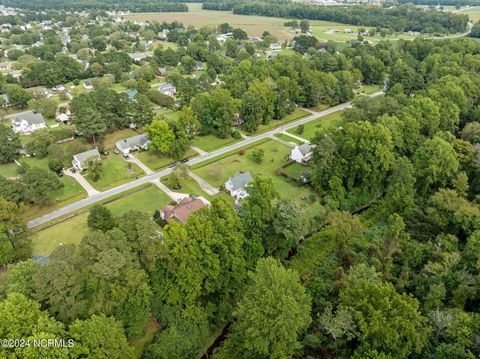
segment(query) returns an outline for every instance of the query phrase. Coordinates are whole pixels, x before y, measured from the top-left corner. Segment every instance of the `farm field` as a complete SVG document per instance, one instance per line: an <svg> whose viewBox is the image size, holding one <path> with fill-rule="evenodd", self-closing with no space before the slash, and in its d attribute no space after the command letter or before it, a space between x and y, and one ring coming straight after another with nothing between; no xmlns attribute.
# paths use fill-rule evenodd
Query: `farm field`
<svg viewBox="0 0 480 359"><path fill-rule="evenodd" d="M112 153L108 156L103 158L103 172L99 179L96 182L91 179L88 173L84 176L91 185L96 189L100 191L103 191L112 187L118 186L133 179L143 177L145 174L136 164L125 161L121 156Z"/></svg>
<svg viewBox="0 0 480 359"><path fill-rule="evenodd" d="M290 147L277 142L273 140L267 140L245 150L245 154L241 155L238 151L216 161L195 169L192 171L214 186L218 187L222 186L229 177L240 171L250 171L252 175L265 175L272 178L276 189L282 197L295 201L305 206L307 213L318 212L321 206L317 200L312 204L307 204L306 199L313 195L313 198L319 199L308 187L299 186L276 173L277 168L278 168L286 163L286 158L291 151ZM264 149L265 155L262 163L258 164L254 162L249 158L252 150L257 147Z"/></svg>
<svg viewBox="0 0 480 359"><path fill-rule="evenodd" d="M317 132L322 132L326 131L330 127L338 127L343 123L343 119L341 117L341 112L336 112L329 115L320 118L314 121L308 123L304 125L304 130L300 135L297 131L298 126L287 131L287 132L309 140L312 140L315 136Z"/></svg>
<svg viewBox="0 0 480 359"><path fill-rule="evenodd" d="M83 237L88 231L87 221L88 211L72 218L59 223L31 235L33 247L33 255L40 255L38 256L49 255L58 245L65 244L73 244L78 245ZM156 209L160 209L169 203L170 199L159 189L155 185L149 184L142 190L131 194L125 197L106 204L107 207L111 210L114 215L118 216L130 210L136 210L148 213L153 213Z"/></svg>

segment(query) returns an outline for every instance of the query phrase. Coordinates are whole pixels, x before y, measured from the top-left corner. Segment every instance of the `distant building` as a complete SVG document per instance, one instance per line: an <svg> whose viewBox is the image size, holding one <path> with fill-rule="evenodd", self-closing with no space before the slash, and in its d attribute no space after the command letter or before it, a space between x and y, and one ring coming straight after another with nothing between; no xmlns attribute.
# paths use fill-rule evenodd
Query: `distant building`
<svg viewBox="0 0 480 359"><path fill-rule="evenodd" d="M233 37L233 33L231 32L227 33L226 33L218 35L216 38L218 42L224 42L229 39Z"/></svg>
<svg viewBox="0 0 480 359"><path fill-rule="evenodd" d="M72 164L75 169L79 171L86 169L86 162L92 157L100 159L100 154L97 148L95 148L75 155L74 154Z"/></svg>
<svg viewBox="0 0 480 359"><path fill-rule="evenodd" d="M12 127L15 133L30 133L43 128L47 127L44 119L42 115L37 113L30 111L23 113L19 114L13 117L12 123Z"/></svg>
<svg viewBox="0 0 480 359"><path fill-rule="evenodd" d="M202 197L195 198L189 197L184 197L177 206L169 205L165 206L160 212L160 216L164 225L169 221L173 220L177 222L184 223L188 220L189 216L204 207L210 204L207 200Z"/></svg>
<svg viewBox="0 0 480 359"><path fill-rule="evenodd" d="M138 135L125 139L124 139L117 141L116 145L116 149L122 153L127 154L135 150L147 150L149 145L151 141L147 136L143 135Z"/></svg>
<svg viewBox="0 0 480 359"><path fill-rule="evenodd" d="M203 63L200 61L196 61L195 64L194 69L195 71L199 71L203 69Z"/></svg>
<svg viewBox="0 0 480 359"><path fill-rule="evenodd" d="M89 91L94 89L93 85L90 80L86 80L83 85L86 90L90 90Z"/></svg>
<svg viewBox="0 0 480 359"><path fill-rule="evenodd" d="M130 89L126 92L129 100L133 100L135 98L138 93L139 92L135 89Z"/></svg>
<svg viewBox="0 0 480 359"><path fill-rule="evenodd" d="M270 44L270 49L273 51L280 51L282 47L282 45L278 43L274 43Z"/></svg>
<svg viewBox="0 0 480 359"><path fill-rule="evenodd" d="M147 58L147 54L143 53L136 53L132 54L128 54L130 58L131 58L135 61L139 62L145 60Z"/></svg>
<svg viewBox="0 0 480 359"><path fill-rule="evenodd" d="M297 146L291 151L290 155L290 159L298 163L304 164L311 160L312 153L313 147L314 146L307 142L303 144L298 146Z"/></svg>
<svg viewBox="0 0 480 359"><path fill-rule="evenodd" d="M159 85L158 84L158 89L162 94L173 97L174 96L176 92L176 88L172 85L168 83L163 83Z"/></svg>
<svg viewBox="0 0 480 359"><path fill-rule="evenodd" d="M230 177L224 185L226 190L230 193L231 196L238 200L248 197L248 193L246 189L247 186L253 178L249 171L244 172L237 172L234 176Z"/></svg>

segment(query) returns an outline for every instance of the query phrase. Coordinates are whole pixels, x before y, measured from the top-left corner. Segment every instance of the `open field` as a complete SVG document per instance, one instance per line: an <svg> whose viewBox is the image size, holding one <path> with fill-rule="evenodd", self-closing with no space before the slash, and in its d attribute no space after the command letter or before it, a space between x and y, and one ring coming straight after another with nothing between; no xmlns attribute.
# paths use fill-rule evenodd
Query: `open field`
<svg viewBox="0 0 480 359"><path fill-rule="evenodd" d="M152 151L141 151L134 153L136 157L148 167L153 170L158 170L167 166L176 161L171 157L165 156L158 152ZM192 158L197 156L197 152L191 149L188 149L183 158Z"/></svg>
<svg viewBox="0 0 480 359"><path fill-rule="evenodd" d="M239 171L250 171L252 175L265 175L272 178L276 189L282 197L299 203L305 206L307 213L319 212L320 204L316 201L310 205L306 200L310 195L317 196L308 187L298 186L275 172L278 168L286 163L286 159L292 148L272 140L267 140L245 150L245 155L240 155L238 151L216 161L195 169L192 171L214 186L221 187L227 179ZM265 154L262 164L257 164L248 157L254 147L264 148Z"/></svg>
<svg viewBox="0 0 480 359"><path fill-rule="evenodd" d="M96 182L91 179L88 173L84 176L96 190L102 191L122 184L136 178L142 177L146 174L137 165L126 161L119 155L111 153L109 156L103 158L103 172L100 177Z"/></svg>
<svg viewBox="0 0 480 359"><path fill-rule="evenodd" d="M67 220L54 225L31 235L33 246L33 255L49 255L58 245L65 244L73 244L78 245L83 237L88 231L87 221L88 211ZM113 212L113 214L118 216L130 210L136 210L151 214L157 209L161 209L171 201L160 189L151 184L144 189L105 205Z"/></svg>
<svg viewBox="0 0 480 359"><path fill-rule="evenodd" d="M214 135L206 135L204 136L199 136L193 139L192 145L197 147L207 152L215 150L219 148L227 146L239 141L232 137L228 137L224 139L218 137Z"/></svg>
<svg viewBox="0 0 480 359"><path fill-rule="evenodd" d="M304 130L300 135L297 131L297 127L289 130L286 132L299 136L308 140L312 140L315 136L317 132L323 132L327 130L332 127L336 128L341 125L343 121L341 117L341 112L336 112L323 117L322 117L314 121L308 123L304 125Z"/></svg>
<svg viewBox="0 0 480 359"><path fill-rule="evenodd" d="M476 22L480 20L480 6L476 6L476 7L465 8L461 9L458 11L454 11L455 13L468 15L470 19L472 22Z"/></svg>

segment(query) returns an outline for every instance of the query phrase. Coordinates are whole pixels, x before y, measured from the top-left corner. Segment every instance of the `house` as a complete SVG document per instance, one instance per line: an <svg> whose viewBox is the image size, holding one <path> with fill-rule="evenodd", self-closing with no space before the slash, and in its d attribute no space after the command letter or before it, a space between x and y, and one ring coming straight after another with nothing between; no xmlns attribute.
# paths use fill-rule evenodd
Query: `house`
<svg viewBox="0 0 480 359"><path fill-rule="evenodd" d="M166 67L159 67L159 73L162 77L163 76L165 75L167 70Z"/></svg>
<svg viewBox="0 0 480 359"><path fill-rule="evenodd" d="M270 49L273 51L280 51L281 49L281 44L279 43L274 43L270 44Z"/></svg>
<svg viewBox="0 0 480 359"><path fill-rule="evenodd" d="M244 172L237 172L234 176L230 177L224 185L226 190L230 192L230 195L238 200L248 197L248 193L246 188L249 183L253 178L249 171Z"/></svg>
<svg viewBox="0 0 480 359"><path fill-rule="evenodd" d="M93 157L101 159L100 158L100 154L97 148L95 148L90 150L77 154L73 156L73 160L72 162L73 168L79 171L86 169L86 164L87 160Z"/></svg>
<svg viewBox="0 0 480 359"><path fill-rule="evenodd" d="M303 144L298 146L298 145L291 151L290 155L290 159L298 163L304 164L308 162L311 159L313 147L314 146L307 142Z"/></svg>
<svg viewBox="0 0 480 359"><path fill-rule="evenodd" d="M69 115L65 113L60 113L56 114L56 120L61 123L66 124L69 122Z"/></svg>
<svg viewBox="0 0 480 359"><path fill-rule="evenodd" d="M203 69L203 63L200 61L196 61L195 64L194 69L195 71L199 71Z"/></svg>
<svg viewBox="0 0 480 359"><path fill-rule="evenodd" d="M147 136L143 135L139 135L128 138L120 140L116 142L116 149L121 152L121 153L126 154L130 153L130 151L139 150L139 149L146 150L151 141L150 140Z"/></svg>
<svg viewBox="0 0 480 359"><path fill-rule="evenodd" d="M1 97L2 101L1 101L2 106L7 107L11 106L11 104L9 98L7 94L2 94Z"/></svg>
<svg viewBox="0 0 480 359"><path fill-rule="evenodd" d="M94 89L94 88L90 80L86 80L83 85L86 90L90 90L89 91Z"/></svg>
<svg viewBox="0 0 480 359"><path fill-rule="evenodd" d="M174 96L176 92L176 88L172 85L168 83L163 83L158 86L158 89L162 94L173 97Z"/></svg>
<svg viewBox="0 0 480 359"><path fill-rule="evenodd" d="M65 86L61 85L58 85L54 87L53 86L53 90L57 92L65 92L67 90Z"/></svg>
<svg viewBox="0 0 480 359"><path fill-rule="evenodd" d="M12 66L10 62L0 62L0 70L9 70L13 67Z"/></svg>
<svg viewBox="0 0 480 359"><path fill-rule="evenodd" d="M39 129L45 128L47 127L44 119L42 115L38 113L30 112L25 112L17 115L13 117L12 123L12 127L15 133L30 133L35 131Z"/></svg>
<svg viewBox="0 0 480 359"><path fill-rule="evenodd" d="M216 37L216 40L219 42L224 42L232 37L233 37L233 33L231 32L227 33L221 34Z"/></svg>
<svg viewBox="0 0 480 359"><path fill-rule="evenodd" d="M172 220L183 223L187 221L189 216L193 213L210 204L207 200L202 197L195 198L189 197L184 197L177 206L169 205L165 206L160 212L160 216L162 220L163 226L169 221Z"/></svg>
<svg viewBox="0 0 480 359"><path fill-rule="evenodd" d="M145 60L147 57L148 56L144 53L136 53L134 54L128 54L130 58L137 62L139 62Z"/></svg>
<svg viewBox="0 0 480 359"><path fill-rule="evenodd" d="M130 89L126 92L129 100L133 100L135 98L138 93L139 92L135 89Z"/></svg>

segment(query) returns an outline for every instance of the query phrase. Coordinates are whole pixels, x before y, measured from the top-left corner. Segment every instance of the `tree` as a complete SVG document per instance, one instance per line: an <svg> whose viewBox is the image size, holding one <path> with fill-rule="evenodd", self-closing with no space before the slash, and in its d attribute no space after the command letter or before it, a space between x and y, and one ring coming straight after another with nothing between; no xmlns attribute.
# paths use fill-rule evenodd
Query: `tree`
<svg viewBox="0 0 480 359"><path fill-rule="evenodd" d="M121 323L114 318L103 315L94 315L85 321L77 320L70 326L69 333L71 337L75 340L75 346L71 350L74 357L80 358L84 357L101 358L123 358L128 359L134 357L132 348L128 344Z"/></svg>
<svg viewBox="0 0 480 359"><path fill-rule="evenodd" d="M194 70L196 62L195 63L195 59L190 56L186 55L182 57L181 62L183 73L187 74L191 74Z"/></svg>
<svg viewBox="0 0 480 359"><path fill-rule="evenodd" d="M51 131L47 129L42 129L34 132L31 136L31 141L26 144L25 149L27 153L39 158L45 158L48 154L48 150L49 146L55 142L55 138Z"/></svg>
<svg viewBox="0 0 480 359"><path fill-rule="evenodd" d="M27 230L26 225L23 220L23 209L16 204L8 201L0 196L0 243L2 244L0 248L0 265L4 265L17 260L25 260L31 256L31 238L27 236Z"/></svg>
<svg viewBox="0 0 480 359"><path fill-rule="evenodd" d="M197 117L189 106L184 106L178 113L179 121L183 128L186 134L189 139L193 139L197 132L200 128L200 124Z"/></svg>
<svg viewBox="0 0 480 359"><path fill-rule="evenodd" d="M309 325L311 321L310 312L311 301L300 281L298 274L292 270L287 270L278 262L270 257L258 261L255 272L250 275L252 284L248 286L234 313L236 320L232 325L229 335L220 352L220 357L228 357L237 356L240 352L242 357L253 357L278 358L291 357L297 349L302 348L297 338Z"/></svg>
<svg viewBox="0 0 480 359"><path fill-rule="evenodd" d="M115 219L108 208L102 205L97 204L92 207L90 211L87 222L89 227L94 230L100 230L105 232L115 227L116 223Z"/></svg>
<svg viewBox="0 0 480 359"><path fill-rule="evenodd" d="M242 97L242 106L241 110L245 128L250 132L254 132L260 123L268 124L273 117L274 113L274 108L276 100L276 96L275 92L265 84L257 82L251 85L248 90Z"/></svg>
<svg viewBox="0 0 480 359"><path fill-rule="evenodd" d="M163 119L154 119L149 125L145 126L145 130L151 140L150 149L163 153L167 153L171 148L175 140L175 134L173 130L169 126L168 122Z"/></svg>
<svg viewBox="0 0 480 359"><path fill-rule="evenodd" d="M8 271L6 282L6 294L15 293L19 293L25 295L26 297L30 297L34 290L33 285L33 277L41 265L39 262L29 259L14 264L9 266Z"/></svg>
<svg viewBox="0 0 480 359"><path fill-rule="evenodd" d="M36 204L43 204L52 198L54 192L62 188L63 184L55 174L48 170L36 167L32 167L27 170L26 173L20 176L20 181L23 185L25 189L25 198L30 202Z"/></svg>
<svg viewBox="0 0 480 359"><path fill-rule="evenodd" d="M243 30L239 28L234 28L232 32L233 34L233 38L236 40L247 40L248 38L248 34Z"/></svg>
<svg viewBox="0 0 480 359"><path fill-rule="evenodd" d="M307 33L309 31L310 25L308 20L301 20L299 24L299 26L301 30L302 33Z"/></svg>
<svg viewBox="0 0 480 359"><path fill-rule="evenodd" d="M258 148L258 147L253 149L250 156L253 161L259 164L262 162L265 154L265 152L263 148Z"/></svg>
<svg viewBox="0 0 480 359"><path fill-rule="evenodd" d="M129 113L132 118L132 122L137 126L141 127L151 122L154 115L153 112L153 106L151 102L147 96L143 94L137 94L134 100L130 101L129 106Z"/></svg>
<svg viewBox="0 0 480 359"><path fill-rule="evenodd" d="M57 104L54 100L47 98L44 98L40 99L34 99L29 102L35 111L36 112L40 113L45 117L51 119L55 118L55 116L57 109Z"/></svg>
<svg viewBox="0 0 480 359"><path fill-rule="evenodd" d="M48 166L50 170L56 173L61 173L63 169L63 163L60 159L56 158L50 158L48 162Z"/></svg>
<svg viewBox="0 0 480 359"><path fill-rule="evenodd" d="M6 85L5 92L8 97L10 104L18 108L26 108L30 99L30 95L21 87L18 85L14 84Z"/></svg>
<svg viewBox="0 0 480 359"><path fill-rule="evenodd" d="M100 178L103 172L103 161L99 158L93 157L89 157L91 158L88 158L85 164L85 168L87 169L89 175L95 183L99 178Z"/></svg>
<svg viewBox="0 0 480 359"><path fill-rule="evenodd" d="M4 125L0 125L0 163L5 163L12 162L16 158L17 158L19 154L18 150L20 146L20 140L19 135L15 133L12 129Z"/></svg>
<svg viewBox="0 0 480 359"><path fill-rule="evenodd" d="M93 109L89 108L79 112L74 112L72 118L72 122L75 126L77 133L87 138L91 138L94 144L96 143L96 137L103 135L107 128L105 121L102 117L100 113Z"/></svg>

